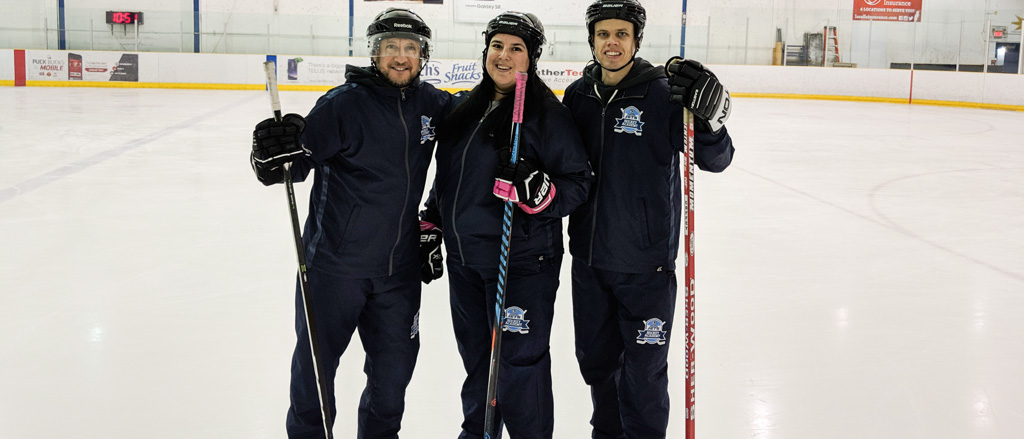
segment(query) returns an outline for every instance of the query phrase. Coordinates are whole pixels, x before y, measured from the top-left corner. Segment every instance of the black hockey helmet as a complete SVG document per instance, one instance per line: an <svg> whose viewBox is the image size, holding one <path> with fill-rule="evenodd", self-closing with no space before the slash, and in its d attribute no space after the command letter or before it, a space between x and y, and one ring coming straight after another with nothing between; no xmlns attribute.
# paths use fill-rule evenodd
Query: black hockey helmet
<svg viewBox="0 0 1024 439"><path fill-rule="evenodd" d="M509 11L500 14L491 20L484 31L485 40L484 59L491 39L494 35L500 33L513 35L522 38L526 44L532 67L536 65L543 51L543 46L546 41L543 25L537 16L531 13L524 13Z"/></svg>
<svg viewBox="0 0 1024 439"><path fill-rule="evenodd" d="M420 16L408 9L394 8L389 8L376 16L367 28L366 35L370 58L380 56L380 43L383 39L396 38L411 39L420 43L420 59L425 63L429 58L432 33L430 28Z"/></svg>
<svg viewBox="0 0 1024 439"><path fill-rule="evenodd" d="M646 21L646 12L644 7L636 0L596 0L586 9L586 23L591 46L593 46L593 40L595 25L597 22L608 19L619 19L633 23L638 50L643 36L644 28Z"/></svg>

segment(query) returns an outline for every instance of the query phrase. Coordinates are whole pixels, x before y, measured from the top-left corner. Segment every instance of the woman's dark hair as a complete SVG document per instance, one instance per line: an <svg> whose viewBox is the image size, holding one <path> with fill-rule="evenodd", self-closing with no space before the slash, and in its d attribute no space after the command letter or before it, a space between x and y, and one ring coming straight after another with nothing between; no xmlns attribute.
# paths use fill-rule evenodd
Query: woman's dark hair
<svg viewBox="0 0 1024 439"><path fill-rule="evenodd" d="M439 140L453 139L469 128L483 117L495 96L495 83L486 71L486 49L482 60L483 72L481 81L469 94L468 98L442 119L438 125L437 132ZM557 97L538 75L536 63L531 58L525 92L524 117L543 117L548 106L558 102ZM495 139L495 147L507 146L511 136L512 114L514 93L510 93L502 97L498 106L484 122L477 135L488 135Z"/></svg>

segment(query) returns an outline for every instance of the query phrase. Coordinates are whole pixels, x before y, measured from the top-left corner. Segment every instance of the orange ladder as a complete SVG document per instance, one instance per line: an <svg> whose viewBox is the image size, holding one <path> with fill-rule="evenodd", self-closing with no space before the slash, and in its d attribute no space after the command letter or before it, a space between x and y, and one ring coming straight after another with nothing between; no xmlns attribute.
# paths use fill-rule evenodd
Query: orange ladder
<svg viewBox="0 0 1024 439"><path fill-rule="evenodd" d="M824 43L823 45L824 49L823 66L830 67L835 63L840 63L840 58L838 44L837 28L834 26L825 26L824 31Z"/></svg>

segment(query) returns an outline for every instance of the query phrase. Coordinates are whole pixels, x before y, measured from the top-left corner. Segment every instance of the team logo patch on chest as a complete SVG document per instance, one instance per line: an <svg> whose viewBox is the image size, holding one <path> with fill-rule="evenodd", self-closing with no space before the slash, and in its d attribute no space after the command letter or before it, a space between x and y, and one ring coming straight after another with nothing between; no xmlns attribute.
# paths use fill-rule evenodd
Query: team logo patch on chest
<svg viewBox="0 0 1024 439"><path fill-rule="evenodd" d="M662 329L666 323L656 317L643 322L645 327L645 330L639 330L639 335L636 340L636 344L649 344L664 345L666 342L666 335L667 331Z"/></svg>
<svg viewBox="0 0 1024 439"><path fill-rule="evenodd" d="M513 306L505 309L502 326L502 330L505 331L516 332L521 334L525 334L529 333L529 329L528 325L529 321L525 319L525 313L528 311L518 307Z"/></svg>
<svg viewBox="0 0 1024 439"><path fill-rule="evenodd" d="M420 141L421 145L426 143L428 141L433 141L435 138L435 127L432 126L431 123L432 118L421 114L421 136Z"/></svg>
<svg viewBox="0 0 1024 439"><path fill-rule="evenodd" d="M641 121L641 115L644 113L632 105L621 109L622 113L622 118L616 118L616 123L614 127L614 132L619 133L635 134L637 136L642 136L642 128L645 123Z"/></svg>

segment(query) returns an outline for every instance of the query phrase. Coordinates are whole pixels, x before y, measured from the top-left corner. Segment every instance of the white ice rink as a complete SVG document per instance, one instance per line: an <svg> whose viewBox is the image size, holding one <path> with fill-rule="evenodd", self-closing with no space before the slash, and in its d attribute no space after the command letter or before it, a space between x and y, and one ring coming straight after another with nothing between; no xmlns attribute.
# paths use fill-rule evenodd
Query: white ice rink
<svg viewBox="0 0 1024 439"><path fill-rule="evenodd" d="M729 127L737 149L735 161L723 175L697 175L697 439L1017 439L1024 430L1024 112L827 101L737 99ZM0 438L201 439L284 437L293 315L295 258L283 186L265 188L255 180L248 162L252 126L270 113L266 92L226 91L0 87L0 384ZM444 277L424 290L419 364L408 394L402 438L456 438L460 422L459 388L463 375L451 329ZM552 343L556 407L555 438L589 438L589 397L574 360L567 256ZM364 382L360 344L354 340L339 369L337 438L355 437L355 404ZM669 438L683 437L683 344L680 336L672 347L673 414ZM306 114L320 92L283 92L284 110ZM303 217L308 183L298 185ZM675 321L682 323L682 300Z"/></svg>

